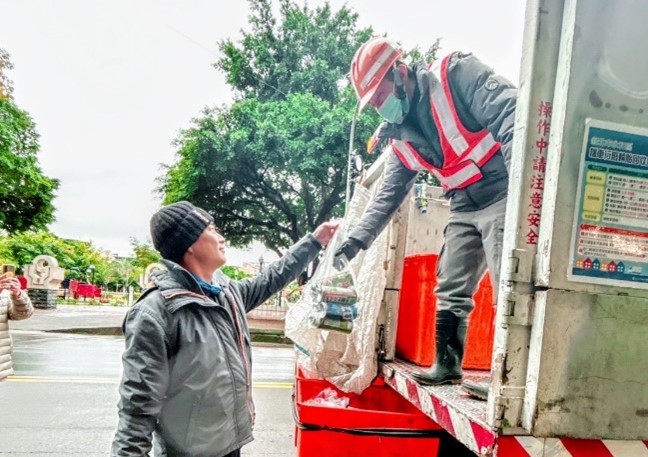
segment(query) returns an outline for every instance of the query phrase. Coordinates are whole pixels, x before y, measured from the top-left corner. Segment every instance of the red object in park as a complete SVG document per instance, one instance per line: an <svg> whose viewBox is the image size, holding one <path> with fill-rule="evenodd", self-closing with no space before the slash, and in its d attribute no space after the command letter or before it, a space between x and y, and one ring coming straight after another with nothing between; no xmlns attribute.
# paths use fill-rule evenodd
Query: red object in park
<svg viewBox="0 0 648 457"><path fill-rule="evenodd" d="M100 287L96 286L96 285L80 282L76 280L70 280L69 285L69 289L74 299L83 298L97 298L101 297L102 292Z"/></svg>
<svg viewBox="0 0 648 457"><path fill-rule="evenodd" d="M18 281L19 279L21 289L25 290L26 288L27 290L27 278L23 276L17 276Z"/></svg>

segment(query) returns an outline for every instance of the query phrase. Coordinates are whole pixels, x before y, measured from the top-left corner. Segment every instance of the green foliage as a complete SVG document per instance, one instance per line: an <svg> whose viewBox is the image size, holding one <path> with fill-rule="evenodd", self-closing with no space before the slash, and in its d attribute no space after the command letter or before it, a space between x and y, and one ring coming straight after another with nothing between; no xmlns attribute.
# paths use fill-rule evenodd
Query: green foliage
<svg viewBox="0 0 648 457"><path fill-rule="evenodd" d="M341 214L346 180L343 171L346 163L347 128L351 120L354 105L350 95L344 104L334 106L308 93L291 95L287 100L262 103L255 99L237 102L229 111L221 110L196 121L195 127L184 132L179 142L181 159L177 166L169 170L163 189L167 203L180 200L189 200L211 212L216 217L216 223L231 244L237 246L245 245L254 239L263 240L266 246L278 252L294 243L306 233L333 216Z"/></svg>
<svg viewBox="0 0 648 457"><path fill-rule="evenodd" d="M160 262L161 256L154 248L151 243L144 242L140 242L135 238L131 238L130 243L134 253L135 257L132 261L133 266L139 269L143 272L149 264Z"/></svg>
<svg viewBox="0 0 648 457"><path fill-rule="evenodd" d="M421 62L430 63L436 59L440 48L440 38L437 38L429 47L426 51L421 51L418 47L411 50L405 52L404 60L412 62Z"/></svg>
<svg viewBox="0 0 648 457"><path fill-rule="evenodd" d="M226 265L221 268L221 271L228 277L233 280L239 280L247 278L252 276L251 274L247 273L238 267Z"/></svg>
<svg viewBox="0 0 648 457"><path fill-rule="evenodd" d="M328 4L313 11L287 0L279 0L279 18L275 17L270 1L251 0L250 30L244 33L242 42L236 44L226 39L220 46L222 56L215 66L225 73L238 98L232 106L207 110L176 140L178 163L167 169L158 186L166 203L187 199L212 213L219 228L232 246L244 246L254 239L260 240L269 248L279 253L323 222L343 213L349 131L356 102L355 94L345 78L355 49L371 35L371 29L356 30L357 16L345 7L334 13ZM356 130L356 148L361 152L378 119L372 109L360 117Z"/></svg>
<svg viewBox="0 0 648 457"><path fill-rule="evenodd" d="M92 282L100 286L113 289L131 286L138 286L138 280L147 265L159 259L152 247L146 244L131 240L137 257L130 259L110 259L98 250L90 243L78 240L62 239L47 231L24 232L0 238L0 264L9 263L18 266L21 274L23 266L30 264L37 255L50 255L57 259L59 266L65 269L65 277L85 282Z"/></svg>
<svg viewBox="0 0 648 457"><path fill-rule="evenodd" d="M352 57L358 47L372 35L371 29L356 30L357 15L345 6L335 13L328 4L310 11L307 6L301 7L291 0L278 0L280 18L274 17L273 2L265 0L248 0L251 11L249 18L250 31L243 31L243 39L238 45L228 39L219 44L223 55L216 64L217 68L225 72L228 82L237 92L241 98L255 98L263 101L283 99L294 93L311 93L316 97L336 104L340 97L339 83L348 71Z"/></svg>
<svg viewBox="0 0 648 457"><path fill-rule="evenodd" d="M27 113L16 106L11 98L11 84L6 74L6 70L12 68L6 51L0 49L0 209L0 228L12 233L19 231L45 228L48 223L52 222L54 208L52 204L54 193L59 184L58 180L46 177L42 172L38 163L37 154L39 150L38 135L33 121Z"/></svg>
<svg viewBox="0 0 648 457"><path fill-rule="evenodd" d="M118 259L110 262L107 266L106 276L104 281L107 286L124 290L130 286L138 286L138 280L143 271L143 268L135 267L135 259Z"/></svg>
<svg viewBox="0 0 648 457"><path fill-rule="evenodd" d="M13 84L11 80L8 76L8 71L13 69L13 65L10 59L9 53L4 49L0 48L0 99L7 99L12 97L13 91Z"/></svg>
<svg viewBox="0 0 648 457"><path fill-rule="evenodd" d="M29 264L39 255L50 255L57 259L60 266L66 269L66 277L85 281L90 279L91 272L94 266L94 281L99 284L103 282L108 266L108 260L102 256L100 252L93 247L91 243L75 240L66 240L58 237L47 231L39 231L35 232L24 232L0 239L0 253L9 258L11 262L21 268L25 265Z"/></svg>

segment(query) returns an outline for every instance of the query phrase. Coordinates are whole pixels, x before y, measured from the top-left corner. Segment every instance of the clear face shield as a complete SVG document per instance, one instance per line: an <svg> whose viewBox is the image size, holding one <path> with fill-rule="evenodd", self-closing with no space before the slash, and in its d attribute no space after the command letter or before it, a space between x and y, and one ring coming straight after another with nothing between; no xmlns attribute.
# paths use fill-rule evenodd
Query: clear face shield
<svg viewBox="0 0 648 457"><path fill-rule="evenodd" d="M398 68L397 62L392 69L391 78L388 79L390 89L386 96L383 100L374 105L379 114L388 122L398 124L402 123L409 112L410 104L401 75Z"/></svg>

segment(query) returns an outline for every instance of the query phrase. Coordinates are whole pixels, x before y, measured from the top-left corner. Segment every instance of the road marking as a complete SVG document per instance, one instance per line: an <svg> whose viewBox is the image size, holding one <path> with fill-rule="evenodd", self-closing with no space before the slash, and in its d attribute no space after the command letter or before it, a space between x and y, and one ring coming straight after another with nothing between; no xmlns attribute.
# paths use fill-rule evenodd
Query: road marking
<svg viewBox="0 0 648 457"><path fill-rule="evenodd" d="M95 384L117 384L121 381L116 378L96 378L74 377L58 377L36 376L32 376L12 375L6 379L10 382L37 383L72 383ZM279 389L290 389L294 386L292 382L282 382L260 381L258 382L253 382L253 388Z"/></svg>
<svg viewBox="0 0 648 457"><path fill-rule="evenodd" d="M292 389L294 383L290 382L253 382L252 385L256 388L266 388L273 389L271 388L280 389Z"/></svg>
<svg viewBox="0 0 648 457"><path fill-rule="evenodd" d="M77 383L100 384L118 384L120 379L112 378L93 378L71 377L56 377L34 376L21 376L15 375L7 378L8 382L40 383Z"/></svg>

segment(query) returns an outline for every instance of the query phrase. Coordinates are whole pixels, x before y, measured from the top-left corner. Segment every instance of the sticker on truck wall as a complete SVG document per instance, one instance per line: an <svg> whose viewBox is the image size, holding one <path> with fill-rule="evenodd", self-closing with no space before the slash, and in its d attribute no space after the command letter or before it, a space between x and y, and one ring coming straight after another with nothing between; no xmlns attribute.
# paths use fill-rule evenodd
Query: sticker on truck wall
<svg viewBox="0 0 648 457"><path fill-rule="evenodd" d="M578 185L575 220L576 224L573 229L568 277L571 281L627 287L648 288L648 129L644 129L588 119L586 125Z"/></svg>

